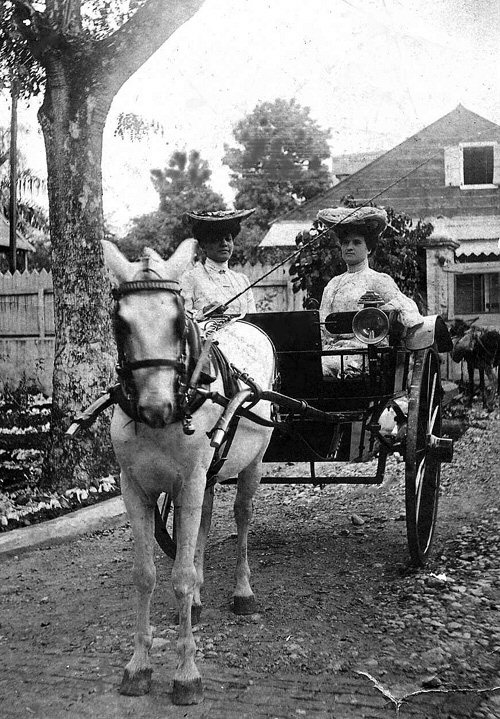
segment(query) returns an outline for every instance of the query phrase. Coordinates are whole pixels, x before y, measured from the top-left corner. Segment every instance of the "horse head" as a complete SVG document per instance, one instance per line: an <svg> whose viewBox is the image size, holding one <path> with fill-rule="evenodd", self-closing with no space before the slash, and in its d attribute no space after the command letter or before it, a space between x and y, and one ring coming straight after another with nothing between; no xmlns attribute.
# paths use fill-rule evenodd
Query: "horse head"
<svg viewBox="0 0 500 719"><path fill-rule="evenodd" d="M107 241L103 242L105 262L115 279L116 286L115 331L119 360L119 374L125 394L134 403L139 420L154 428L161 428L175 420L177 407L179 383L186 370L187 320L184 311L184 305L180 292L179 277L194 257L196 246L195 240L186 240L179 247L172 257L165 261L152 249L146 247L140 262L129 262L115 245Z"/></svg>

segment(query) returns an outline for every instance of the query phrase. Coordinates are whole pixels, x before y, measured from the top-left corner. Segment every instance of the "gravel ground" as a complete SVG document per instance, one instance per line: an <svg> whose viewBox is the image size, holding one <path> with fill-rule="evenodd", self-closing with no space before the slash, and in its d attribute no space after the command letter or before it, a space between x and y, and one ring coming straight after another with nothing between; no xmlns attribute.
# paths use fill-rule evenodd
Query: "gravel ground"
<svg viewBox="0 0 500 719"><path fill-rule="evenodd" d="M426 568L415 572L408 564L404 517L404 476L402 463L391 458L383 487L267 485L257 495L249 546L249 559L260 612L250 617L236 617L230 613L236 541L232 519L233 487L218 487L212 535L208 546L203 619L196 633L200 669L209 681L218 672L247 678L247 687L285 685L291 675L307 687L335 686L358 678L360 688L367 682L388 699L387 717L392 717L400 699L416 692L416 699L428 698L429 709L411 716L456 719L499 719L500 715L500 649L500 515L498 502L499 416L473 412L471 426L457 444L454 462L444 466L438 525L431 560ZM2 706L15 707L10 717L32 716L22 708L44 701L38 717L87 716L107 718L107 714L77 713L70 683L83 670L74 668L79 657L108 668L115 685L132 650L131 535L127 524L120 528L84 538L63 547L42 550L3 562L0 571L0 639L6 671L15 676L29 668L24 684L5 682L1 688ZM164 683L163 662L171 668L175 649L175 603L170 584L171 562L157 551L158 583L153 606L155 678ZM64 692L44 684L52 662L63 655L67 661ZM305 469L297 465L266 466L275 475L299 476ZM370 467L358 465L344 470L366 474ZM401 717L410 706L413 697L401 705ZM262 707L259 716L277 717L274 707L267 715ZM45 687L38 699L30 686ZM310 714L344 719L340 713ZM292 711L278 716L297 716L298 703Z"/></svg>

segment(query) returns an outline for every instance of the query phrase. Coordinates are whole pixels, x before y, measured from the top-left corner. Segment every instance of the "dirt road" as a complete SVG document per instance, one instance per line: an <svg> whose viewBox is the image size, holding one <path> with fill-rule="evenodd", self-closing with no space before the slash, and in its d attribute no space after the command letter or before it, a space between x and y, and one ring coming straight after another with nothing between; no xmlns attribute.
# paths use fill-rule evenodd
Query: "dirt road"
<svg viewBox="0 0 500 719"><path fill-rule="evenodd" d="M6 719L79 717L95 719L205 717L212 719L294 717L353 719L395 717L493 719L500 717L500 637L500 521L498 483L500 420L476 422L457 445L454 463L443 467L443 489L432 561L423 571L408 570L404 520L402 467L392 460L386 488L266 486L258 496L250 544L250 561L260 614L238 619L229 612L235 552L234 525L230 516L234 488L218 488L213 530L208 551L203 617L197 635L199 664L206 685L206 702L196 707L173 707L169 694L175 659L175 610L169 575L172 562L157 552L158 582L151 616L155 629L153 690L149 697L133 699L117 695L123 667L132 654L133 596L131 589L132 542L128 525L3 560L0 572L1 625L0 715ZM291 475L300 471L295 465L273 470Z"/></svg>

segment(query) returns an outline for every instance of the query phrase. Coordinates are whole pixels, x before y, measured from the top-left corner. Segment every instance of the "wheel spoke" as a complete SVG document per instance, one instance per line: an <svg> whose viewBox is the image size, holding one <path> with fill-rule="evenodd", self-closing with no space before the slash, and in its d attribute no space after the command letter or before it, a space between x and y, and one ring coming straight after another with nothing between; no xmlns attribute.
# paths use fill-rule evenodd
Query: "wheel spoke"
<svg viewBox="0 0 500 719"><path fill-rule="evenodd" d="M416 498L415 496L416 510L416 519L418 524L419 511L420 507L420 502L426 465L424 457L420 463L417 470L415 480L415 490Z"/></svg>
<svg viewBox="0 0 500 719"><path fill-rule="evenodd" d="M432 387L430 395L428 407L429 407L429 426L432 426L431 425L432 417L431 419L432 412L434 405L434 401L436 388L437 378L437 374L434 374L433 377Z"/></svg>
<svg viewBox="0 0 500 719"><path fill-rule="evenodd" d="M432 414L430 422L429 430L428 434L433 434L433 432L439 410L439 405L436 405Z"/></svg>

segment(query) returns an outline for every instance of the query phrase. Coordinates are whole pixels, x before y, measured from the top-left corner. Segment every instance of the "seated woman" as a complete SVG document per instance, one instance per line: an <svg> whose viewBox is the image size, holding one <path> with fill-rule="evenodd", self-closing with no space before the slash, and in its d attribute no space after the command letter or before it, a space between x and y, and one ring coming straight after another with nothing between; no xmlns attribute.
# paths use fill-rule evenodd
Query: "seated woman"
<svg viewBox="0 0 500 719"><path fill-rule="evenodd" d="M387 216L384 210L371 207L360 208L354 211L346 207L321 209L318 215L319 229L332 227L332 233L340 244L342 258L348 267L346 272L333 278L325 287L320 307L320 321L323 322L330 313L357 311L362 308L358 303L360 298L369 291L377 293L384 302L381 310L399 310L399 321L408 328L421 324L424 320L415 302L403 294L389 275L374 270L369 267L368 258L375 247L379 237L387 225ZM323 350L336 349L353 349L366 346L351 334L332 336L323 326ZM324 376L338 377L341 365L340 356L322 357ZM362 367L362 355L350 355L344 364L350 374L358 374Z"/></svg>
<svg viewBox="0 0 500 719"><path fill-rule="evenodd" d="M252 290L248 289L236 300L230 303L226 309L224 305L236 295L249 287L250 283L245 275L229 269L228 264L234 249L234 240L240 231L242 221L255 211L251 210L203 212L187 212L186 217L191 221L193 237L199 242L204 258L181 276L181 286L186 308L197 319L201 319L205 313L219 306L223 313L243 315L255 311L255 303Z"/></svg>

